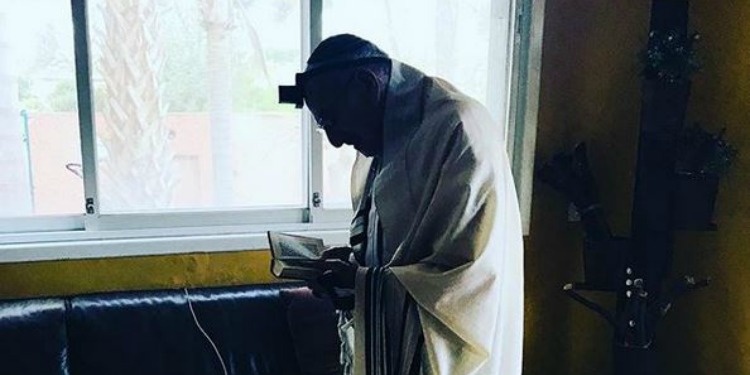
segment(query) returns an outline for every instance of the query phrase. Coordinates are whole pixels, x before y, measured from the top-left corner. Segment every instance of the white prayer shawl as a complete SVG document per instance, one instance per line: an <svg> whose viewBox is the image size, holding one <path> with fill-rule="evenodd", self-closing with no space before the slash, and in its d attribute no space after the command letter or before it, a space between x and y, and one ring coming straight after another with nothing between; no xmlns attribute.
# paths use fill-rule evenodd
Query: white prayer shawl
<svg viewBox="0 0 750 375"><path fill-rule="evenodd" d="M382 230L380 247L393 256L386 267L377 269L359 268L356 279L354 321L354 375L371 375L383 373L373 361L381 358L383 349L365 334L367 327L387 313L370 303L386 283L400 285L416 303L424 341L422 353L421 373L447 375L482 374L521 375L523 316L523 249L521 224L517 198L500 128L481 104L459 92L445 81L424 75L416 69L394 61L385 107L384 144L380 170L373 183L372 191ZM359 201L371 160L359 155L352 176L353 202ZM391 369L384 372L401 374L408 371Z"/></svg>

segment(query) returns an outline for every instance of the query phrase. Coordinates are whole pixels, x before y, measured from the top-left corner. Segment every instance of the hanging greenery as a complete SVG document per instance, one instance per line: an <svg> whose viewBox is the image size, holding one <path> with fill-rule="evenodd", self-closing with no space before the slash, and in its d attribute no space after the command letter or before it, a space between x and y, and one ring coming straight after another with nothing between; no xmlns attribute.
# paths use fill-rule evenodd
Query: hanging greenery
<svg viewBox="0 0 750 375"><path fill-rule="evenodd" d="M738 155L738 150L724 139L725 129L715 134L709 132L696 123L694 126L685 128L678 136L676 140L676 166L678 172L697 174L709 174L719 176L726 174Z"/></svg>
<svg viewBox="0 0 750 375"><path fill-rule="evenodd" d="M694 50L694 44L700 39L700 35L697 33L690 34L674 31L663 32L653 31L649 34L649 39L648 48L640 54L643 65L642 75L649 80L656 80L673 84L676 83L684 82L689 78L691 74L699 70L700 64Z"/></svg>

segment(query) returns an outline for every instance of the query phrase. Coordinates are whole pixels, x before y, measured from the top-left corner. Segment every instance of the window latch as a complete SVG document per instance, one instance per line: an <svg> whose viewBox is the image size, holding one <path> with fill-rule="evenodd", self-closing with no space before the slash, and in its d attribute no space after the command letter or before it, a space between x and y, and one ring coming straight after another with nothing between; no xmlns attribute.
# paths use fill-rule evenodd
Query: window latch
<svg viewBox="0 0 750 375"><path fill-rule="evenodd" d="M318 192L314 192L312 198L313 207L320 207L320 206L322 202L321 194Z"/></svg>
<svg viewBox="0 0 750 375"><path fill-rule="evenodd" d="M94 206L94 199L92 198L86 198L85 205L86 213L90 215L94 214L95 213Z"/></svg>

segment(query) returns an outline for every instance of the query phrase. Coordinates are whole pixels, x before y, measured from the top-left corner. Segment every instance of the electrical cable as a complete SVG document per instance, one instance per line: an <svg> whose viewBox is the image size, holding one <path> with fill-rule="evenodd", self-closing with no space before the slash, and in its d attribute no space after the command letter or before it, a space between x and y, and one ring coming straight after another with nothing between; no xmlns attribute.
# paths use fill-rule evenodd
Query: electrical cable
<svg viewBox="0 0 750 375"><path fill-rule="evenodd" d="M210 344L212 347L222 367L224 375L229 375L224 361L215 343L204 329L200 323L193 308L190 298L190 296L187 288L184 288L186 298L191 314L196 325L200 331Z"/></svg>

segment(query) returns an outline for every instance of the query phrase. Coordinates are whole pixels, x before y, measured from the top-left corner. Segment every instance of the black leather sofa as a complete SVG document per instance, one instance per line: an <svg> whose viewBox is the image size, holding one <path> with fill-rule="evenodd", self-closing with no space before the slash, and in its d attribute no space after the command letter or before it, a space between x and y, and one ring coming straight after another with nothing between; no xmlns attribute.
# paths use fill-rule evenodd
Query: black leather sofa
<svg viewBox="0 0 750 375"><path fill-rule="evenodd" d="M61 298L0 301L0 374L6 375L160 375L223 374L223 369L211 345L201 332L193 319L184 290L107 293ZM338 373L335 314L330 304L299 298L301 290L289 290L297 285L279 285L192 289L188 295L200 324L214 341L231 375L326 375Z"/></svg>

